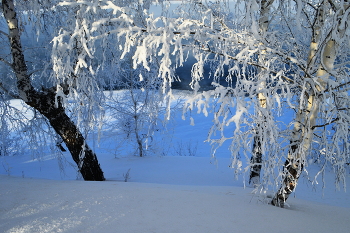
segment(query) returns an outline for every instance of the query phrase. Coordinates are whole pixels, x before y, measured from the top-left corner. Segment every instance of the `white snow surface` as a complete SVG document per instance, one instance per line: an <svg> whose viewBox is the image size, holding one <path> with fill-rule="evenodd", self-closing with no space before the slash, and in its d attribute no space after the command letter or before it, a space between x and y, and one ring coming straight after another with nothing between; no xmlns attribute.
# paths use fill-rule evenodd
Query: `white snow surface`
<svg viewBox="0 0 350 233"><path fill-rule="evenodd" d="M133 156L116 156L111 151L113 139L103 143L107 136L101 138L100 147L93 146L107 180L103 182L85 182L78 176L69 153L65 152L59 160L55 155L45 154L34 158L30 155L0 157L0 232L72 232L163 233L167 232L190 233L260 232L319 232L350 232L350 194L344 190L336 191L334 184L334 178L330 170L325 176L326 188L322 190L322 181L318 186L314 186L305 178L301 177L295 193L290 196L284 209L268 205L273 191L262 193L244 185L247 174L235 180L234 171L229 168L230 156L225 144L218 152L216 160L210 157L210 146L204 142L213 118L200 115L193 115L195 122L194 126L190 126L190 116L184 122L178 114L174 128L173 145L186 147L187 143L198 144L197 156L177 156L170 154L166 156L150 155L142 158ZM316 168L308 167L308 173L316 172ZM126 173L130 169L128 182L124 182Z"/></svg>
<svg viewBox="0 0 350 233"><path fill-rule="evenodd" d="M224 232L347 232L350 226L349 219L349 208L336 207L293 198L289 202L291 207L283 209L267 205L250 193L251 190L232 186L184 185L151 183L107 181L103 182L88 182L69 180L48 180L0 176L1 191L0 228L1 232L149 232L179 232L183 233ZM186 164L186 158L176 158Z"/></svg>

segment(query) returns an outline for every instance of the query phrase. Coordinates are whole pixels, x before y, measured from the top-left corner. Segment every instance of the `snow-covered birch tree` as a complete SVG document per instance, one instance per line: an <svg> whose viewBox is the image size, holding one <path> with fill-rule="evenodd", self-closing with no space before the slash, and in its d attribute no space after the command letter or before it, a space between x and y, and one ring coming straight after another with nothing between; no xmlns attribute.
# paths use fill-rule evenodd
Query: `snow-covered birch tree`
<svg viewBox="0 0 350 233"><path fill-rule="evenodd" d="M262 164L262 144L265 142L263 141L268 139L268 135L264 135L264 137L262 137L265 126L263 125L267 122L264 120L259 124L258 122L256 129L256 135L254 138L252 151L251 166L250 172L249 183L257 186L260 182L260 176ZM268 30L269 23L270 21L269 17L270 13L270 8L273 4L273 0L262 0L260 4L260 10L259 14L260 14L258 21L260 37L264 37ZM260 90L257 94L257 98L259 99L259 106L255 107L258 109L256 111L259 117L263 116L262 119L267 117L262 115L269 114L269 112L258 110L261 108L266 109L266 98L264 92L266 86L264 80L260 84ZM258 59L259 63L263 65L266 64L264 56L267 51L263 50L258 55ZM258 72L260 76L266 75L262 68L258 67ZM262 131L260 134L259 130Z"/></svg>
<svg viewBox="0 0 350 233"><path fill-rule="evenodd" d="M262 0L232 1L226 0L208 1L204 0L182 1L175 13L176 17L169 17L169 1L156 1L162 4L163 14L157 18L147 10L152 1L108 1L104 0L78 1L57 1L57 6L50 8L55 12L64 12L64 18L67 23L60 27L52 41L52 80L56 88L51 92L54 105L64 106L65 98L68 94L83 106L98 107L100 82L113 82L115 73L114 67L127 57L132 59L133 69L142 68L149 72L156 67L157 88L170 101L172 97L171 84L176 78L174 69L184 64L188 55L193 55L196 61L191 70L193 95L185 104L184 111L195 110L206 115L213 114L213 124L207 139L213 146L213 155L224 142L229 142L232 159L231 167L239 174L252 171L261 166L262 172L260 189L271 187L279 189L272 201L273 205L283 206L290 193L294 191L299 176L310 164L316 162L321 164L319 174L329 165L335 169L337 185L345 184L345 171L349 158L349 111L348 107L349 65L349 2L345 0L304 0L268 1ZM200 92L199 81L204 79L204 66L210 66L213 90ZM19 69L19 94L26 101L26 93L32 89L21 89L22 82L28 84L28 79L21 77ZM218 81L224 77L227 85L220 85Z"/></svg>
<svg viewBox="0 0 350 233"><path fill-rule="evenodd" d="M67 82L57 83L52 82L53 86L46 87L37 82L40 77L35 70L29 69L25 54L25 48L21 39L24 33L32 33L25 30L38 30L38 38L45 33L40 31L49 25L48 19L52 20L56 17L51 16L47 18L43 16L56 13L51 8L57 2L53 1L47 3L39 1L23 1L3 0L1 4L3 16L5 20L8 32L1 29L1 36L7 38L8 54L0 59L13 70L14 87L6 88L6 84L1 82L2 89L9 95L18 98L44 116L48 120L49 124L62 139L66 145L78 167L80 172L85 180L104 180L104 176L95 154L86 143L86 140L74 121L67 115L64 102L65 97L70 91L69 86L73 84ZM50 76L46 74L45 80L49 80ZM47 30L57 31L51 27ZM64 12L60 17L64 18ZM53 20L53 24L59 22ZM37 64L40 67L45 65ZM70 74L71 79L75 78ZM30 27L31 25L35 28Z"/></svg>
<svg viewBox="0 0 350 233"><path fill-rule="evenodd" d="M305 73L303 81L302 91L294 125L292 132L291 143L284 169L282 186L273 199L271 204L283 206L290 193L294 190L301 172L308 163L308 159L314 136L320 137L322 139L316 139L324 148L326 158L333 157L337 162L330 161L336 170L337 178L337 182L345 182L344 173L346 162L349 161L348 146L349 132L344 132L343 127L348 127L348 119L344 119L344 113L347 114L349 101L347 88L343 89L339 87L347 85L349 76L348 65L336 62L337 57L342 62L349 63L349 54L345 55L346 60L342 60L344 50L348 52L348 39L349 32L348 25L350 5L348 1L322 1L314 7L315 12L312 19L312 32L309 52L306 60ZM330 134L333 140L329 142L314 132L318 128L327 129L326 125L332 125L332 134ZM329 116L324 119L319 119L320 111L327 114L329 106L332 110L332 116ZM335 69L336 64L340 67L341 73L338 73L340 69ZM341 99L341 105L338 104Z"/></svg>
<svg viewBox="0 0 350 233"><path fill-rule="evenodd" d="M143 66L147 69L154 60L152 56L157 54L159 63L159 76L163 81L163 91L171 97L170 83L174 80L173 71L174 67L182 65L189 50L198 61L193 65L191 86L194 91L193 98L187 102L186 108L207 114L211 111L214 115L214 123L207 140L213 144L214 150L226 141L231 141L232 166L238 173L250 170L260 163L243 163L250 160L252 146L258 137L260 141L261 165L263 170L262 188L281 186L271 204L282 206L290 193L294 190L298 178L303 170L314 161L315 154L319 155L317 161L322 163L320 174L327 164L334 167L337 175L336 184L345 183L345 167L349 160L348 147L348 120L347 115L349 71L349 56L348 1L276 1L272 2L251 0L249 1L184 1L178 9L176 18L160 17L154 18L150 15L143 25L131 22L114 32L126 41L122 54L130 52L130 46L136 46L136 51L133 56L134 67ZM210 65L214 90L199 93L199 82L203 77L204 65ZM225 74L227 85L222 87L216 81ZM104 25L106 21L96 21L92 31ZM290 124L285 125L276 117L290 118ZM291 119L289 115L291 111L295 111L295 119ZM117 9L112 4L101 8ZM265 24L269 25L268 31ZM283 169L277 168L284 165Z"/></svg>

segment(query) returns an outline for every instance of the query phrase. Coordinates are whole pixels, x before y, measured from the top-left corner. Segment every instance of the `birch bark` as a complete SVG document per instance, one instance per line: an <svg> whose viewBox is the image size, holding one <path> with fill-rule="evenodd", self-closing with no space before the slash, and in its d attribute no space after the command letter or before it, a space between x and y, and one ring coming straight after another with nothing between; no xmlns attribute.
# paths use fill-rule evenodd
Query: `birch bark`
<svg viewBox="0 0 350 233"><path fill-rule="evenodd" d="M101 181L105 179L95 154L88 146L84 137L74 123L65 112L65 110L60 98L56 96L56 88L44 89L40 92L34 88L31 82L22 47L18 20L13 0L2 0L3 13L9 29L9 40L11 49L12 61L12 68L17 80L17 87L20 98L27 104L37 110L49 120L50 124L57 133L62 138L65 143L78 167L80 172L85 180L90 180Z"/></svg>
<svg viewBox="0 0 350 233"><path fill-rule="evenodd" d="M300 107L297 113L290 143L290 148L287 159L285 163L283 174L283 182L281 187L275 195L271 202L272 205L283 207L290 194L294 191L301 173L306 162L308 152L311 148L315 126L319 110L319 105L322 100L322 94L326 87L327 82L333 69L336 58L337 50L336 41L331 37L332 33L328 33L328 35L323 42L321 39L321 35L325 22L325 17L327 6L327 2L323 0L317 12L314 25L314 32L310 47L308 58L308 71L312 71L313 67L318 67L315 77L311 80L305 80L304 92L304 101L300 103ZM320 55L320 59L316 59L318 51ZM339 26L334 30L340 31ZM342 17L341 11L338 17Z"/></svg>
<svg viewBox="0 0 350 233"><path fill-rule="evenodd" d="M264 123L266 122L266 118L262 110L267 108L267 102L266 97L264 93L264 89L266 88L266 83L263 79L259 84L258 92L257 97L259 101L259 107L257 111L257 117L262 118L261 125L256 126L254 139L252 151L251 163L250 176L249 183L255 186L260 183L260 176L262 165L262 153L263 155L262 147L264 139L263 137ZM259 24L260 32L261 39L263 39L268 29L270 8L274 1L275 0L261 0ZM265 56L266 54L266 49L261 49L258 59L260 65L261 63L263 67L266 60ZM270 75L264 72L261 68L258 68L258 74L264 76L262 75ZM263 46L263 43L260 43L260 46ZM263 78L265 77L260 77L260 79Z"/></svg>

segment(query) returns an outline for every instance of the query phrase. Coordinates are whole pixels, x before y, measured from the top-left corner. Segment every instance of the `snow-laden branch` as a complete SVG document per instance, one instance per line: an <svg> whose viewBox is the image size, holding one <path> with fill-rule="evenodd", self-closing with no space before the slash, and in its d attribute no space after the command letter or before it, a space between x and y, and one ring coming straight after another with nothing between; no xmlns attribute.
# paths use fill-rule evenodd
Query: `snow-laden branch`
<svg viewBox="0 0 350 233"><path fill-rule="evenodd" d="M86 92L95 93L105 78L113 83L121 77L119 69L124 60L131 60L132 70L140 70L154 74L159 89L170 98L172 82L177 79L175 72L176 68L184 65L189 55L195 59L191 72L192 80L190 84L196 94L186 102L186 109L203 113L209 116L212 112L214 124L209 134L208 141L222 145L224 141L230 140L240 146L230 149L235 160L235 166L239 168L239 156L243 154L248 158L253 137L268 138L262 146L265 162L263 166L267 167L275 161L283 161L288 155L288 150L300 142L313 144L312 137L304 136L323 128L329 131L336 129L337 140L349 136L339 124L350 120L338 109L347 109L346 103L349 99L342 88L349 84L348 54L349 48L348 6L336 9L327 1L288 0L284 1L237 1L236 7L229 7L228 1L186 1L179 6L176 17L154 16L140 5L120 5L114 1L65 1L58 7L73 8L75 13L70 22L53 40L53 51L52 56L55 74L58 84L68 82L72 93ZM213 81L213 90L202 92L199 83L206 75L207 69ZM290 129L293 124L299 124L301 133L293 139ZM275 117L285 114L290 123L282 127ZM334 40L337 50L335 54L326 51L327 44L331 47L330 40ZM295 109L301 117L293 120L286 108ZM318 145L332 147L325 136ZM271 4L269 9L260 15L259 11L264 9L261 4ZM337 141L332 151L342 143ZM218 84L221 79L227 82L223 85ZM262 103L257 94L264 97ZM311 152L307 151L304 156L309 156ZM280 157L269 152L275 151ZM321 16L325 18L323 22L319 20Z"/></svg>

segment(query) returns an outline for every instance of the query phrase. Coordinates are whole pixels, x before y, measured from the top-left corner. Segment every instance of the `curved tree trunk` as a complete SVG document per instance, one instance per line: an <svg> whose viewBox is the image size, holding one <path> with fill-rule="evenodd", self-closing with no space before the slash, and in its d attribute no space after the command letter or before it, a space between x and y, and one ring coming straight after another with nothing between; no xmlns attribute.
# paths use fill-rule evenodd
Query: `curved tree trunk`
<svg viewBox="0 0 350 233"><path fill-rule="evenodd" d="M74 123L66 114L64 108L60 102L60 100L56 98L56 92L48 90L47 92L43 93L44 92L38 93L39 92L32 93L28 98L34 101L25 103L36 109L49 120L50 124L53 128L60 136L65 143L80 171L84 180L99 181L105 180L104 176L97 159L95 153L91 150L87 144L85 139ZM55 100L57 104L58 102L58 106L55 106Z"/></svg>
<svg viewBox="0 0 350 233"><path fill-rule="evenodd" d="M53 128L61 137L65 143L85 180L103 181L105 179L95 154L88 146L85 139L72 120L66 115L64 107L61 103L60 98L56 96L56 92L54 88L41 91L35 90L31 83L24 56L20 39L20 34L18 26L18 22L13 0L2 0L3 13L9 29L9 40L11 48L12 59L13 59L12 67L17 79L17 85L19 96L25 103L37 110L49 120L50 124Z"/></svg>

